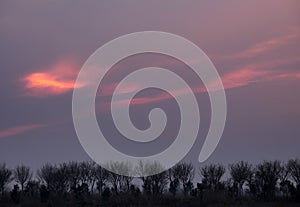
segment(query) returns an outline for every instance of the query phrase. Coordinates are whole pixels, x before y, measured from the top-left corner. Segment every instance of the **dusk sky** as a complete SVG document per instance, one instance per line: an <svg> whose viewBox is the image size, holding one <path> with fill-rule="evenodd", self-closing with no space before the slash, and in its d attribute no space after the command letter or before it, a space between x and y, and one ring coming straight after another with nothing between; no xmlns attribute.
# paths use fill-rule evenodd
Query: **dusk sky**
<svg viewBox="0 0 300 207"><path fill-rule="evenodd" d="M79 143L72 121L72 95L75 80L80 69L89 56L98 48L107 42L125 34L142 31L162 31L177 34L193 42L204 51L213 62L223 81L227 98L227 120L224 133L218 146L207 162L228 163L244 160L255 163L264 160L285 160L300 157L300 4L298 0L205 1L99 1L15 1L5 0L0 2L0 127L0 163L5 162L10 168L22 163L36 168L47 162L58 163L74 160L82 161L90 159ZM108 104L117 82L133 71L143 67L155 66L167 68L184 77L195 92L201 110L201 125L197 142L185 159L195 162L198 157L209 123L210 115L209 98L201 83L185 64L173 58L156 54L140 54L125 59L115 65L104 79L96 100L97 120L116 148L135 155L149 155L148 146L129 142L117 133L110 116ZM158 139L149 144L158 152L169 146L176 134L180 119L175 101L162 91L151 89L138 93L131 105L132 119L135 125L142 129L148 127L147 114L152 107L162 107L169 117L166 129ZM124 94L139 87L137 82L123 90ZM76 87L85 87L86 82ZM118 104L122 111L122 100Z"/></svg>

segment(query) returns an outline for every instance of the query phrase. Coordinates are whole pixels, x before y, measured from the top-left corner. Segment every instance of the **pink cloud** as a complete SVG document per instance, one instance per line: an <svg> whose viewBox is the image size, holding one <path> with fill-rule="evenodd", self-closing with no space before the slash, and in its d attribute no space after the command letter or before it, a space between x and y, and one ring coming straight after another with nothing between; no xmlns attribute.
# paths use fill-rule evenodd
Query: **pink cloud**
<svg viewBox="0 0 300 207"><path fill-rule="evenodd" d="M291 79L289 80L295 79L293 80L298 79L300 79L300 73L284 73L286 74L281 74L275 75L273 76L273 80L276 79Z"/></svg>
<svg viewBox="0 0 300 207"><path fill-rule="evenodd" d="M257 43L241 52L225 56L223 57L231 59L242 58L249 58L258 56L263 54L267 52L275 50L300 38L300 33L299 28L293 28L288 31L288 34L282 35L283 36L276 37Z"/></svg>
<svg viewBox="0 0 300 207"><path fill-rule="evenodd" d="M235 88L238 87L244 86L255 82L262 81L263 81L264 77L270 75L270 71L260 70L254 70L250 68L245 68L243 69L237 70L229 73L223 76L222 79L223 84L225 89Z"/></svg>
<svg viewBox="0 0 300 207"><path fill-rule="evenodd" d="M38 124L35 124L31 125L27 125L19 126L11 128L10 128L0 131L0 138L2 138L15 135L18 134L19 134L35 129L43 127L45 127L45 125Z"/></svg>
<svg viewBox="0 0 300 207"><path fill-rule="evenodd" d="M86 84L77 84L75 87L75 80L78 72L77 68L74 63L68 60L63 60L48 69L33 73L27 75L21 79L24 84L26 90L25 95L36 96L41 96L41 97L49 95L56 95L65 93L77 87L82 87Z"/></svg>
<svg viewBox="0 0 300 207"><path fill-rule="evenodd" d="M160 94L155 96L150 97L134 98L130 100L130 104L133 105L137 105L146 104L163 101L163 100L167 100L173 98L170 95L163 93ZM111 103L109 102L102 102L96 105L96 109L98 112L111 110L110 109L111 105L112 104L119 107L125 106L125 104L129 101L126 99L120 99L122 100L118 100Z"/></svg>
<svg viewBox="0 0 300 207"><path fill-rule="evenodd" d="M111 83L113 84L100 85L101 89L99 93L97 94L100 96L108 96L112 95L114 91L118 84L119 83ZM126 86L119 90L118 91L118 95L125 94L131 93L139 89L141 87L137 84L133 84Z"/></svg>
<svg viewBox="0 0 300 207"><path fill-rule="evenodd" d="M300 57L288 57L290 58L285 58L265 61L249 64L226 74L221 77L225 89L235 88L248 85L252 83L259 82L263 82L275 80L280 79L289 79L291 80L299 78L299 76L297 72L275 69L273 68L286 68L286 65L289 64L300 63Z"/></svg>
<svg viewBox="0 0 300 207"><path fill-rule="evenodd" d="M261 62L253 64L249 64L241 68L239 68L231 72L224 74L221 78L225 90L240 87L246 86L253 83L264 82L282 79L291 80L300 79L300 72L295 72L280 70L274 70L274 67L284 67L285 64L296 63L300 61L299 57L292 57L288 58ZM130 104L136 105L145 104L167 100L172 98L172 96L168 94L162 93L151 97L135 98L131 100ZM221 90L218 86L215 81L211 81L208 85L208 89L203 86L195 87L191 88L194 93L203 93L209 91ZM96 106L99 111L107 111L110 107L110 103L106 102L107 103L101 103ZM180 96L188 94L190 90L182 89L173 91L174 96ZM122 99L112 103L120 107L124 106L129 100ZM135 87L129 87L124 91L128 92L132 92L137 89L138 89L138 85L136 83ZM106 95L112 95L113 89L110 94Z"/></svg>

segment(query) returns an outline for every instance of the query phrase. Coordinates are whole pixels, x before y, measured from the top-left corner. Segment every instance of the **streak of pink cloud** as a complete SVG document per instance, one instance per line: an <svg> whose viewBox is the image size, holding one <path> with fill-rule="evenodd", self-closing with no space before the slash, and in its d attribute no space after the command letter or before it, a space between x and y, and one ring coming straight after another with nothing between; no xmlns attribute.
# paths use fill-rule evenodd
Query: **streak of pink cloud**
<svg viewBox="0 0 300 207"><path fill-rule="evenodd" d="M253 83L263 82L281 79L286 79L291 80L300 78L300 73L276 71L268 69L264 69L264 67L269 68L273 67L279 63L287 63L291 60L298 60L293 58L288 60L279 60L274 63L269 62L265 62L254 64L249 64L244 67L228 73L222 76L221 78L225 90L246 86ZM167 100L173 98L170 94L162 93L155 96L149 97L137 98L133 98L130 102L130 104L135 105L145 104ZM121 107L128 103L128 99L122 99L111 103L107 102L98 104L96 108L100 111L106 111L110 109L111 104ZM218 85L215 81L211 81L206 88L204 86L194 87L193 86L192 90L195 94L199 93L203 93L208 91L212 91L221 90L217 87ZM176 96L180 96L189 94L189 90L185 89L179 89L171 92Z"/></svg>
<svg viewBox="0 0 300 207"><path fill-rule="evenodd" d="M0 131L0 138L8 137L11 136L19 134L35 129L43 127L45 127L45 125L38 124L34 124L32 125L27 125L19 126L11 128L10 128Z"/></svg>
<svg viewBox="0 0 300 207"><path fill-rule="evenodd" d="M241 52L225 56L223 57L231 59L242 58L249 58L258 56L270 51L272 51L292 42L299 39L300 37L300 29L298 28L293 28L293 29L288 32L290 33L281 36L272 38L261 42L257 43Z"/></svg>
<svg viewBox="0 0 300 207"><path fill-rule="evenodd" d="M271 72L270 71L262 70L255 70L248 68L243 68L245 69L238 70L227 74L222 77L222 81L225 89L227 89L239 87L243 86L248 85L255 82L262 81L266 78L263 78L271 74Z"/></svg>
<svg viewBox="0 0 300 207"><path fill-rule="evenodd" d="M112 95L114 91L118 84L119 83L113 83L111 84L101 85L101 89L100 93L97 94L100 96L108 96ZM126 94L131 93L139 89L141 87L137 84L134 84L126 86L119 90L118 91L119 96L121 94Z"/></svg>

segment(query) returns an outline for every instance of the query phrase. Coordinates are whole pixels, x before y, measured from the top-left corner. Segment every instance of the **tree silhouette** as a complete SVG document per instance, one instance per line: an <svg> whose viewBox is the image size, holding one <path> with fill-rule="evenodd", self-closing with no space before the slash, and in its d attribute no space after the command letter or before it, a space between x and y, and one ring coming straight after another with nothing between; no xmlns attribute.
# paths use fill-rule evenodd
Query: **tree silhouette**
<svg viewBox="0 0 300 207"><path fill-rule="evenodd" d="M136 167L136 171L143 183L142 188L143 186L144 193L148 194L152 194L156 195L162 193L165 189L168 183L168 174L167 172L162 169L164 169L162 165L158 162L154 161L155 162L149 162L143 163L145 162L140 161L138 166ZM157 173L157 172L161 172L162 173ZM146 176L146 175L150 175L151 176Z"/></svg>
<svg viewBox="0 0 300 207"><path fill-rule="evenodd" d="M297 185L299 189L300 187L300 160L298 159L292 159L288 161L287 166L287 171L289 172L290 176L292 179L296 184L296 187Z"/></svg>
<svg viewBox="0 0 300 207"><path fill-rule="evenodd" d="M158 194L162 194L164 191L168 183L167 173L164 170L164 172L150 176L148 176L148 179L150 183L151 189L152 194L156 195Z"/></svg>
<svg viewBox="0 0 300 207"><path fill-rule="evenodd" d="M60 196L63 196L68 191L69 187L69 180L70 180L68 172L69 172L67 163L63 163L58 166L49 164L44 165L39 171L38 169L38 176L41 182L46 185L47 189L51 192L55 193Z"/></svg>
<svg viewBox="0 0 300 207"><path fill-rule="evenodd" d="M209 189L213 191L219 190L221 187L221 183L220 181L225 172L225 167L220 164L211 164L200 168L200 176L204 177L203 178L202 182L205 188Z"/></svg>
<svg viewBox="0 0 300 207"><path fill-rule="evenodd" d="M44 184L45 184L46 188L50 191L55 190L54 187L54 174L56 170L55 167L48 163L44 165L37 171L37 172L38 179Z"/></svg>
<svg viewBox="0 0 300 207"><path fill-rule="evenodd" d="M184 194L186 195L190 193L193 188L193 184L192 181L194 177L195 171L193 165L190 163L179 163L177 167L178 169L179 167L179 180L181 183L183 187Z"/></svg>
<svg viewBox="0 0 300 207"><path fill-rule="evenodd" d="M84 183L88 184L92 183L93 179L92 177L93 163L89 162L81 162L79 165L79 172L80 176L79 179L81 183Z"/></svg>
<svg viewBox="0 0 300 207"><path fill-rule="evenodd" d="M289 183L291 183L290 181L286 181L288 184L289 193L298 201L300 201L300 160L298 159L292 159L288 161L287 166L287 172L288 172L290 177L293 183L294 182L296 186L297 187L295 187Z"/></svg>
<svg viewBox="0 0 300 207"><path fill-rule="evenodd" d="M68 167L66 163L62 163L64 164L60 164L57 168L57 166L55 166L54 171L53 175L52 173L53 178L53 182L55 191L58 195L63 196L65 195L69 188L69 182Z"/></svg>
<svg viewBox="0 0 300 207"><path fill-rule="evenodd" d="M122 162L114 162L116 163L111 163L107 164L106 169L107 167L110 171L108 173L108 182L110 182L113 187L113 190L116 195L118 195L120 191L129 191L131 183L131 182L133 178L129 176L124 176L124 174L126 175L130 175L132 170L130 165L128 164L130 163Z"/></svg>
<svg viewBox="0 0 300 207"><path fill-rule="evenodd" d="M257 167L255 171L255 179L257 187L257 193L265 199L270 199L274 197L276 188L276 185L280 179L284 171L284 167L282 165L279 161L265 161L262 163L257 165Z"/></svg>
<svg viewBox="0 0 300 207"><path fill-rule="evenodd" d="M233 181L233 189L237 196L239 196L242 194L243 190L243 185L244 185L246 181L251 180L251 178L253 174L252 165L248 164L247 162L241 161L233 165L232 163L229 167L229 169L230 175Z"/></svg>
<svg viewBox="0 0 300 207"><path fill-rule="evenodd" d="M80 165L76 162L73 161L68 163L68 168L69 180L70 190L73 191L76 189L78 184L79 184L81 172L80 174Z"/></svg>
<svg viewBox="0 0 300 207"><path fill-rule="evenodd" d="M222 180L225 170L221 164L212 164L201 167L198 171L201 178L194 189L193 185L195 169L190 163L180 163L166 171L159 162L141 162L133 169L128 162L110 163L104 168L92 162L73 162L58 164L46 164L37 171L37 178L30 179L32 174L29 168L22 165L18 166L12 171L8 169L5 164L0 164L0 206L9 206L13 203L21 202L20 206L46 206L50 205L65 206L83 205L96 206L140 206L144 205L157 206L169 206L175 203L179 206L184 206L188 203L197 205L221 204L228 201L234 205L237 201L242 205L249 201L259 204L266 201L282 201L284 206L290 202L298 202L300 197L300 186L299 181L300 163L299 159L291 159L287 164L277 161L265 161L253 167L249 163L242 161L228 166L230 177L226 180ZM142 182L142 186L135 185L134 177L122 175L130 175L134 173L139 175ZM16 184L11 192L10 196L3 191L9 187L13 177ZM175 196L180 189L186 195L193 196ZM96 184L99 193L92 192ZM250 191L242 189L248 184ZM173 195L171 198L167 192ZM143 191L141 195L140 186Z"/></svg>
<svg viewBox="0 0 300 207"><path fill-rule="evenodd" d="M12 174L11 170L10 170L7 168L5 163L1 164L0 165L0 193L3 194L4 194L5 187L11 182L12 178Z"/></svg>
<svg viewBox="0 0 300 207"><path fill-rule="evenodd" d="M167 176L169 180L169 192L174 196L175 196L178 190L180 183L179 179L180 175L180 167L179 169L178 165L173 166L175 167L170 168L167 172Z"/></svg>
<svg viewBox="0 0 300 207"><path fill-rule="evenodd" d="M106 184L108 180L109 172L104 168L99 165L96 165L94 169L94 174L96 178L97 186L98 192L99 190L99 192L101 196L106 186Z"/></svg>
<svg viewBox="0 0 300 207"><path fill-rule="evenodd" d="M32 177L32 173L30 172L30 168L26 166L22 165L20 165L15 168L13 172L13 176L15 180L19 185L20 183L21 188L21 192L25 191L24 190L25 185L30 181Z"/></svg>

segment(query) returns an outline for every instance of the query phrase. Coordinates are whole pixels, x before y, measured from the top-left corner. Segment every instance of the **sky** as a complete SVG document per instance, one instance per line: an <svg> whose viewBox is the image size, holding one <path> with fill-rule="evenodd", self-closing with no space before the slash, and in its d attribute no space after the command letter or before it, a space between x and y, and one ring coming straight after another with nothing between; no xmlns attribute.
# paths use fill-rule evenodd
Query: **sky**
<svg viewBox="0 0 300 207"><path fill-rule="evenodd" d="M84 87L90 83L74 84L80 69L89 56L98 48L107 42L125 34L142 31L162 31L177 34L193 42L204 51L213 62L221 77L227 97L227 121L221 141L213 154L206 162L223 163L225 164L243 160L255 163L265 160L285 160L300 157L300 93L300 1L292 0L210 1L95 1L79 1L75 0L57 1L15 1L5 0L0 2L0 156L0 162L5 162L12 167L22 163L37 168L46 162L59 163L74 160L81 161L90 159L79 143L72 121L72 92L75 87ZM180 120L177 103L165 92L155 89L140 91L131 103L131 119L138 128L145 129L149 126L147 115L153 107L160 107L165 110L169 120L165 130L158 139L146 145L129 142L120 135L113 124L109 110L110 98L118 82L131 72L140 68L152 66L168 68L183 77L193 89L198 102L201 115L201 125L197 141L186 159L194 162L198 157L210 121L210 105L208 95L202 84L185 64L171 57L155 54L140 54L125 59L113 66L105 78L97 94L95 111L101 128L109 138L109 142L120 150L133 155L148 155L152 153L148 149L155 149L154 154L169 146L178 131ZM138 89L140 83L136 82L119 92L120 101L115 103L122 110L122 95ZM178 91L179 95L184 95L184 91Z"/></svg>

